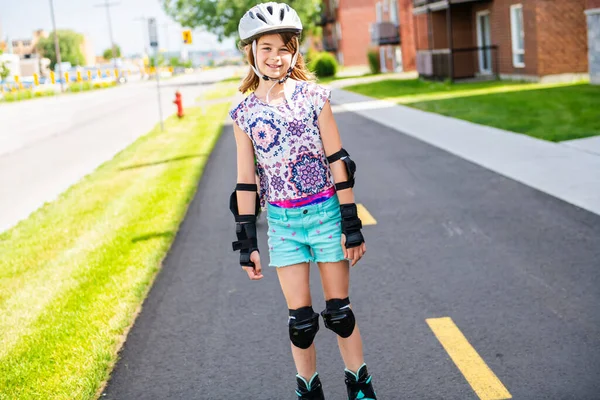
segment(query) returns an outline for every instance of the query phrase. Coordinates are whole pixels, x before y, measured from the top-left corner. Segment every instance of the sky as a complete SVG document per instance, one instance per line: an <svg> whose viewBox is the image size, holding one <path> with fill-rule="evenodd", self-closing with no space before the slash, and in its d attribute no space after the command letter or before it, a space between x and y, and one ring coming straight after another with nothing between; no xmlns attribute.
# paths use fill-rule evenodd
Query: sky
<svg viewBox="0 0 600 400"><path fill-rule="evenodd" d="M180 51L182 47L182 27L165 14L159 0L108 0L116 5L110 8L114 42L120 46L124 55L141 53L148 38L147 23L136 19L152 17L158 19L159 48L169 51ZM95 54L100 55L106 49L110 48L110 39L106 7L95 7L105 3L105 0L53 0L55 17L57 29L71 29L85 35L91 40ZM50 9L50 0L0 0L0 36L4 41L7 37L11 40L31 38L34 30L43 29L49 32L53 30ZM218 50L235 48L234 39L226 39L220 44L214 35L194 29L193 36L193 44L188 46L188 50Z"/></svg>

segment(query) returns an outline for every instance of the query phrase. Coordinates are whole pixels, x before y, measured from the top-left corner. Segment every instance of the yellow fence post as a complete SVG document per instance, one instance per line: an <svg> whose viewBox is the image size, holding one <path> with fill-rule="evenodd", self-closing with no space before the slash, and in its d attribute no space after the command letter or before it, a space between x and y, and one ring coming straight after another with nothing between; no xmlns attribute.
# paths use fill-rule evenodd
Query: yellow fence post
<svg viewBox="0 0 600 400"><path fill-rule="evenodd" d="M20 80L19 76L15 75L14 77L15 83L15 91L17 91L17 99L20 100L21 94L19 90L20 89L19 80Z"/></svg>
<svg viewBox="0 0 600 400"><path fill-rule="evenodd" d="M50 79L52 84L54 85L56 82L55 76L55 72L54 71L50 71Z"/></svg>

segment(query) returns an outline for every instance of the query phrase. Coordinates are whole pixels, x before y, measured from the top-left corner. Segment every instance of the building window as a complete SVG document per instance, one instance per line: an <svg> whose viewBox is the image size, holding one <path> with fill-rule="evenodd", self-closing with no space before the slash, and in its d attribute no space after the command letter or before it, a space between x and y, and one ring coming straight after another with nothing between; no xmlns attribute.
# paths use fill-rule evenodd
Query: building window
<svg viewBox="0 0 600 400"><path fill-rule="evenodd" d="M521 4L520 4L510 6L511 26L511 39L512 43L513 65L515 67L524 67L525 65L524 52L525 54L524 41L523 9Z"/></svg>
<svg viewBox="0 0 600 400"><path fill-rule="evenodd" d="M394 25L399 25L398 5L396 1L393 0L391 4L391 16L390 18L392 23L396 24Z"/></svg>

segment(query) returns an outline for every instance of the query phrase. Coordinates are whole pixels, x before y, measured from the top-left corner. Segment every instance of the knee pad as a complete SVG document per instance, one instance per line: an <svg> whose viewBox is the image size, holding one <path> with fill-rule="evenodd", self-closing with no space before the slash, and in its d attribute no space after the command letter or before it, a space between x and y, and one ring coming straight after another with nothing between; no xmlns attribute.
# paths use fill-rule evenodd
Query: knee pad
<svg viewBox="0 0 600 400"><path fill-rule="evenodd" d="M349 337L353 332L355 325L355 317L350 306L349 298L348 297L344 299L333 299L326 301L326 309L321 314L323 318L325 326L343 338Z"/></svg>
<svg viewBox="0 0 600 400"><path fill-rule="evenodd" d="M308 306L293 310L289 309L289 334L291 342L297 347L304 349L310 347L319 329L319 321L318 314L314 312L312 306Z"/></svg>

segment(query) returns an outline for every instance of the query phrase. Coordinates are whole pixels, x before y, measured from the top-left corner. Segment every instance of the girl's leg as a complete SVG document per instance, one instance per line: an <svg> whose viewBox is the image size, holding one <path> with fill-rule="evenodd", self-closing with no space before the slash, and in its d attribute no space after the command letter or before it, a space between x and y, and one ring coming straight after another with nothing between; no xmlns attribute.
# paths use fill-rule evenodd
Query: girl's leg
<svg viewBox="0 0 600 400"><path fill-rule="evenodd" d="M280 284L287 303L288 309L293 310L312 305L309 284L309 263L303 263L299 264L277 268L277 272ZM316 371L316 352L314 343L306 349L302 349L291 344L293 358L299 375L309 381Z"/></svg>
<svg viewBox="0 0 600 400"><path fill-rule="evenodd" d="M377 397L372 385L371 378L364 363L363 354L362 341L359 330L357 325L355 324L352 334L348 338L337 337L339 349L346 367L345 374L345 381L349 400L368 399L376 400ZM326 300L337 299L347 299L349 290L349 265L347 260L333 263L319 263L322 283Z"/></svg>
<svg viewBox="0 0 600 400"><path fill-rule="evenodd" d="M349 265L347 260L331 263L318 263L324 292L325 300L336 299L344 299L349 296ZM337 337L339 349L347 369L356 372L364 362L362 341L357 324L351 334L348 338L343 338L338 335Z"/></svg>

